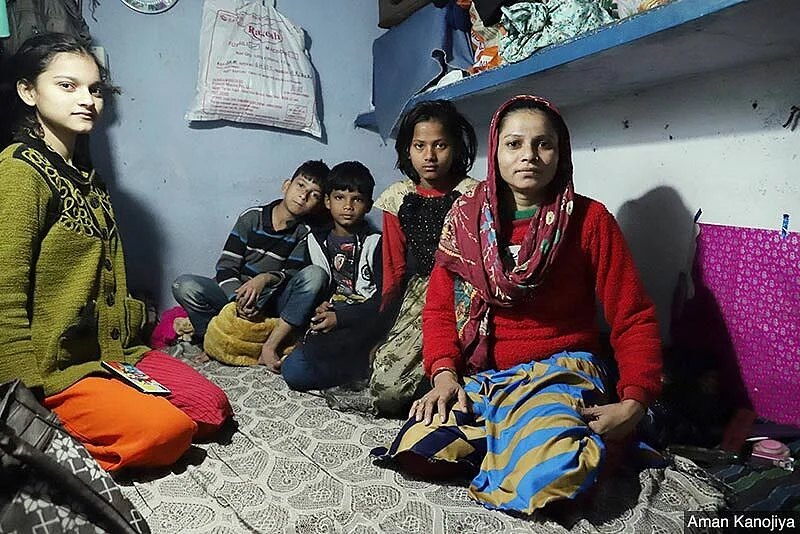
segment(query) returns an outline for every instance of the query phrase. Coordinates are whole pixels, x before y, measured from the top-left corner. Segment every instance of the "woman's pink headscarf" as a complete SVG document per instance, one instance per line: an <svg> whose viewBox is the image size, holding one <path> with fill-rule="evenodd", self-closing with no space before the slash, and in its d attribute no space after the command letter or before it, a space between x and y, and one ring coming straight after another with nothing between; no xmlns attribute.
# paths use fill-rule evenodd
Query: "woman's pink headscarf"
<svg viewBox="0 0 800 534"><path fill-rule="evenodd" d="M458 199L446 218L436 258L437 263L456 275L456 322L462 352L468 361L468 372L473 373L488 368L491 362L487 343L490 306L511 307L524 299L531 298L535 289L543 280L560 250L572 211L574 196L570 142L567 128L557 108L549 102L539 97L523 95L510 99L496 111L490 125L487 178L472 192L464 195ZM506 187L497 169L497 153L500 122L509 106L525 103L548 114L559 136L559 159L555 177L548 187L548 196L532 218L520 250L516 267L509 271L504 268L497 239L499 223L499 202L498 187Z"/></svg>

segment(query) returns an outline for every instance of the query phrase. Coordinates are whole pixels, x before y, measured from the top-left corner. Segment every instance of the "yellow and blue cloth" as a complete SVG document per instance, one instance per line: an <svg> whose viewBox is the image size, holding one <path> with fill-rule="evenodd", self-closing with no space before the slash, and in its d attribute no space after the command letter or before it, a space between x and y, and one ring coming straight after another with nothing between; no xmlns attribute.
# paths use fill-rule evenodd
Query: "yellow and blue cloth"
<svg viewBox="0 0 800 534"><path fill-rule="evenodd" d="M604 462L606 447L602 439L589 428L580 413L582 407L606 403L605 370L599 358L584 352L563 352L541 361L522 364L503 371L489 370L464 378L464 388L471 403L471 414L452 409L443 424L437 416L429 426L410 418L389 448L375 448L371 454L386 461L400 454L410 452L434 461L460 462L479 470L469 485L469 495L489 508L530 514L552 501L565 498L574 499L595 484Z"/></svg>

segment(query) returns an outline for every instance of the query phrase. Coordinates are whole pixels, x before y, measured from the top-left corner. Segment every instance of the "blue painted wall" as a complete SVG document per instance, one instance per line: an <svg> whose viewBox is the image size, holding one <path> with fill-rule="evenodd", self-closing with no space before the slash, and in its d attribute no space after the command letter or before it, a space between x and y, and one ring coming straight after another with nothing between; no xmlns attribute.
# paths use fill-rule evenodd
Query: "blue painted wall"
<svg viewBox="0 0 800 534"><path fill-rule="evenodd" d="M217 257L239 211L280 196L280 185L303 160L322 158L330 165L344 160L359 159L373 171L379 192L398 176L393 167L395 151L375 134L351 126L355 116L369 107L371 92L371 43L382 31L377 26L377 2L361 0L284 0L277 2L278 10L307 32L312 62L318 73L326 141L321 142L309 136L253 126L190 127L183 117L193 98L198 67L198 49L202 10L201 0L180 0L173 9L158 15L138 14L115 0L105 0L92 13L87 5L85 15L97 44L105 48L114 82L123 89L92 138L92 151L98 170L109 184L120 223L128 260L129 284L134 291L149 290L159 301L162 309L173 305L169 283L182 272L212 275Z"/></svg>
<svg viewBox="0 0 800 534"><path fill-rule="evenodd" d="M352 128L353 117L368 108L371 92L371 43L383 30L377 29L377 2L369 0L279 0L278 9L309 33L311 58L319 74L327 140L325 144L306 136L253 127L189 128L183 117L194 94L202 1L180 0L175 8L162 15L139 15L114 0L106 0L96 9L96 21L86 14L96 40L106 48L115 80L125 91L92 142L98 167L110 181L127 248L131 287L153 291L164 307L173 305L168 284L181 272L212 274L215 260L238 211L277 196L281 182L302 160L321 157L330 163L358 158L374 171L378 192L399 176L393 168L394 150L373 133ZM783 213L792 213L794 230L800 198L800 185L792 178L798 154L797 130L782 128L800 83L795 57L683 79L638 92L563 110L572 132L577 189L605 203L622 224L647 288L657 304L666 338L672 293L678 273L688 267L692 252L691 216L702 206L705 222L777 228ZM471 175L485 177L487 126L494 108L481 98L458 105L477 126L480 156Z"/></svg>

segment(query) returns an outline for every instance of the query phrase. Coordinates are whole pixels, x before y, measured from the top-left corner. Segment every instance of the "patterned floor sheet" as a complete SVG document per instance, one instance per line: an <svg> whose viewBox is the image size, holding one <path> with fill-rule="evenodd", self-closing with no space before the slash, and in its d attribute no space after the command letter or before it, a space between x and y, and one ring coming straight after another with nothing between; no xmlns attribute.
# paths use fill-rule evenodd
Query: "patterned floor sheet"
<svg viewBox="0 0 800 534"><path fill-rule="evenodd" d="M212 361L193 365L226 391L233 405L237 424L217 443L195 445L170 472L136 473L120 480L123 490L145 516L154 533L332 533L365 534L371 533L428 534L601 532L606 533L683 532L683 510L715 510L723 505L723 495L690 463L677 459L676 465L665 470L650 470L614 480L600 489L589 510L578 511L558 523L546 518L520 518L489 510L470 500L463 485L437 485L406 478L399 473L374 466L367 453L372 447L390 442L402 422L383 419L374 420L329 409L322 398L314 394L289 391L282 379L263 368L230 367ZM178 346L174 352L178 357L189 355L189 347Z"/></svg>

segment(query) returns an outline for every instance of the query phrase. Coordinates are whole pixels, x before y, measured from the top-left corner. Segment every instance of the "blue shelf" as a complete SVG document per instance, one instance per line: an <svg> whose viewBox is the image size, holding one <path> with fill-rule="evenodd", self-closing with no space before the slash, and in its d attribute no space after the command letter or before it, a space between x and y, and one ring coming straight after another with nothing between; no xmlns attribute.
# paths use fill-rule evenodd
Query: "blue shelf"
<svg viewBox="0 0 800 534"><path fill-rule="evenodd" d="M441 98L466 103L479 98L483 108L494 107L515 94L530 93L550 98L562 108L630 93L682 78L776 59L800 56L800 0L675 0L669 4L605 26L565 42L542 49L523 61L483 72L447 86L415 96L406 105L405 110L421 101ZM359 114L355 121L356 126L377 131L373 112Z"/></svg>
<svg viewBox="0 0 800 534"><path fill-rule="evenodd" d="M377 124L374 112L370 111L371 112L360 113L356 118L354 122L355 126L361 128L372 130L377 132Z"/></svg>

